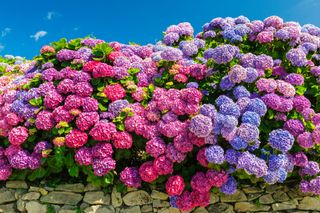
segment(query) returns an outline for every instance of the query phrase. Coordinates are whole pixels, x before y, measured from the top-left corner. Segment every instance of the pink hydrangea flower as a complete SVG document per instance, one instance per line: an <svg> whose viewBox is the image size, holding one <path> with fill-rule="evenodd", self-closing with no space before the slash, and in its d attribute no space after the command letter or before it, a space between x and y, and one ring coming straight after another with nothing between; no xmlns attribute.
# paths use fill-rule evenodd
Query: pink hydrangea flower
<svg viewBox="0 0 320 213"><path fill-rule="evenodd" d="M126 94L126 92L121 85L117 83L118 84L112 84L105 87L104 91L103 91L106 96L109 100L114 101L124 98Z"/></svg>
<svg viewBox="0 0 320 213"><path fill-rule="evenodd" d="M37 129L40 130L49 130L53 128L55 124L55 123L53 119L52 113L46 110L44 110L37 114L37 115L35 123Z"/></svg>
<svg viewBox="0 0 320 213"><path fill-rule="evenodd" d="M131 148L133 142L131 134L128 134L130 133L123 131L125 132L117 132L112 135L113 144L115 148L123 149L127 149Z"/></svg>
<svg viewBox="0 0 320 213"><path fill-rule="evenodd" d="M154 169L156 170L159 175L165 175L172 174L173 170L173 165L172 161L167 158L163 155L158 157L154 160L153 165Z"/></svg>
<svg viewBox="0 0 320 213"><path fill-rule="evenodd" d="M150 183L157 179L158 178L158 174L153 165L153 162L151 161L149 161L142 164L139 169L139 173L142 180L146 182Z"/></svg>
<svg viewBox="0 0 320 213"><path fill-rule="evenodd" d="M182 177L178 175L173 176L169 177L166 183L166 191L169 196L181 195L185 187L185 185L184 181Z"/></svg>
<svg viewBox="0 0 320 213"><path fill-rule="evenodd" d="M113 134L116 133L116 126L114 123L108 122L104 120L100 120L102 121L97 122L91 130L89 134L91 135L94 140L101 141L107 141L111 139Z"/></svg>
<svg viewBox="0 0 320 213"><path fill-rule="evenodd" d="M76 129L72 129L69 134L66 135L65 140L66 145L71 148L77 148L81 147L86 144L88 139L88 135L86 133Z"/></svg>
<svg viewBox="0 0 320 213"><path fill-rule="evenodd" d="M9 133L8 138L10 143L14 145L20 145L24 143L28 137L28 132L27 128L23 127L24 126L20 126L12 129L11 130Z"/></svg>
<svg viewBox="0 0 320 213"><path fill-rule="evenodd" d="M96 124L99 120L99 114L96 112L84 112L80 113L76 121L76 124L77 128L83 131L89 130L90 128Z"/></svg>

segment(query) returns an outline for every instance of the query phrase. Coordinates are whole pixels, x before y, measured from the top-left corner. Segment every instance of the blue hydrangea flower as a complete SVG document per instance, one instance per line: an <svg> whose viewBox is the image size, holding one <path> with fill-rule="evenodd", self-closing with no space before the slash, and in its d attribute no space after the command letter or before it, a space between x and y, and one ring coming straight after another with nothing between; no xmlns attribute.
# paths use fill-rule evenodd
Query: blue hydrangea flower
<svg viewBox="0 0 320 213"><path fill-rule="evenodd" d="M257 126L259 126L261 121L260 116L255 112L249 111L245 111L247 112L243 112L245 113L243 114L241 119L242 123L247 123Z"/></svg>
<svg viewBox="0 0 320 213"><path fill-rule="evenodd" d="M229 177L226 183L225 183L221 186L220 191L225 194L234 194L236 191L237 187L237 183L234 177L230 176Z"/></svg>
<svg viewBox="0 0 320 213"><path fill-rule="evenodd" d="M294 142L294 136L291 134L286 130L280 129L276 129L278 130L273 130L269 135L269 142L271 147L275 149L279 150L285 153L289 151L292 147Z"/></svg>
<svg viewBox="0 0 320 213"><path fill-rule="evenodd" d="M268 167L269 165L269 170L274 171L279 169L283 167L288 163L288 159L286 155L284 154L274 155L274 154L269 157Z"/></svg>
<svg viewBox="0 0 320 213"><path fill-rule="evenodd" d="M274 184L277 183L280 177L280 175L279 170L273 171L268 170L267 176L266 174L263 178L264 179L266 183L270 184Z"/></svg>
<svg viewBox="0 0 320 213"><path fill-rule="evenodd" d="M236 137L234 138L229 142L232 147L237 150L239 150L247 148L248 144L248 143L239 137Z"/></svg>
<svg viewBox="0 0 320 213"><path fill-rule="evenodd" d="M225 95L221 95L215 100L215 103L219 108L222 104L227 103L233 103L233 100L227 96Z"/></svg>
<svg viewBox="0 0 320 213"><path fill-rule="evenodd" d="M231 115L236 117L237 119L240 115L240 109L238 105L234 103L226 103L222 104L219 108L219 112L224 115Z"/></svg>
<svg viewBox="0 0 320 213"><path fill-rule="evenodd" d="M279 171L279 178L278 182L281 183L282 183L286 180L288 173L284 168L280 168Z"/></svg>
<svg viewBox="0 0 320 213"><path fill-rule="evenodd" d="M211 132L213 128L211 118L208 117L201 114L198 114L191 119L189 126L189 130L197 136L200 137L204 137L208 136Z"/></svg>
<svg viewBox="0 0 320 213"><path fill-rule="evenodd" d="M250 93L244 86L236 86L233 90L233 94L237 100L238 99L244 97L250 97L251 94Z"/></svg>
<svg viewBox="0 0 320 213"><path fill-rule="evenodd" d="M234 86L235 85L229 78L229 76L224 76L221 80L219 86L220 84L220 88L223 90L231 90Z"/></svg>
<svg viewBox="0 0 320 213"><path fill-rule="evenodd" d="M225 153L225 159L229 164L233 164L236 165L238 161L238 159L241 154L242 153L234 149L227 149Z"/></svg>
<svg viewBox="0 0 320 213"><path fill-rule="evenodd" d="M267 111L267 107L263 101L259 98L253 98L255 99L251 99L250 101L247 105L245 109L245 111L250 111L255 112L261 117L265 115Z"/></svg>

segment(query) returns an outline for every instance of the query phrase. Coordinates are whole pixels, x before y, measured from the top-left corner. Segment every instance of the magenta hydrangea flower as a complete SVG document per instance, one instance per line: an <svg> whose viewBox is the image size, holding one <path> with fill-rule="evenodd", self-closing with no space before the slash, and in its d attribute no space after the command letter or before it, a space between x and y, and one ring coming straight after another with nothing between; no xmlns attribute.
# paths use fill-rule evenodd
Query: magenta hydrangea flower
<svg viewBox="0 0 320 213"><path fill-rule="evenodd" d="M86 82L80 82L76 84L75 84L73 88L74 88L74 90L75 94L83 97L91 96L92 92L93 92L93 88L92 88L91 84L90 84Z"/></svg>
<svg viewBox="0 0 320 213"><path fill-rule="evenodd" d="M158 157L154 160L153 165L154 169L156 170L159 175L165 175L172 174L173 172L173 162L170 160L164 155Z"/></svg>
<svg viewBox="0 0 320 213"><path fill-rule="evenodd" d="M19 126L14 128L10 131L8 136L9 142L13 145L20 145L24 143L28 137L29 136L27 128L23 127L24 126Z"/></svg>
<svg viewBox="0 0 320 213"><path fill-rule="evenodd" d="M153 162L151 161L149 161L142 164L139 169L139 173L142 180L149 183L157 179L158 178L158 174L156 170L153 165Z"/></svg>
<svg viewBox="0 0 320 213"><path fill-rule="evenodd" d="M299 174L302 175L308 175L312 176L317 175L320 171L319 164L317 162L313 161L309 161L305 166L300 168Z"/></svg>
<svg viewBox="0 0 320 213"><path fill-rule="evenodd" d="M138 169L134 167L127 167L122 171L121 171L120 175L120 179L126 186L130 187L139 188L141 184L141 180Z"/></svg>
<svg viewBox="0 0 320 213"><path fill-rule="evenodd" d="M56 108L55 108L52 113L52 119L56 122L58 123L62 121L69 122L71 122L73 120L74 116L67 111L64 107L65 106L60 106Z"/></svg>
<svg viewBox="0 0 320 213"><path fill-rule="evenodd" d="M82 147L77 150L76 149L75 155L74 157L76 162L80 165L88 165L92 164L92 149L87 147Z"/></svg>
<svg viewBox="0 0 320 213"><path fill-rule="evenodd" d="M218 187L219 188L227 182L229 175L223 170L219 171L211 169L209 169L206 173L206 177L208 180L210 185L214 187Z"/></svg>
<svg viewBox="0 0 320 213"><path fill-rule="evenodd" d="M1 164L0 167L0 180L3 181L7 180L11 175L12 174L12 170L10 166L6 164Z"/></svg>
<svg viewBox="0 0 320 213"><path fill-rule="evenodd" d="M37 115L35 123L37 129L40 130L48 130L52 129L55 124L54 120L53 119L52 113L48 111L44 110L40 112Z"/></svg>
<svg viewBox="0 0 320 213"><path fill-rule="evenodd" d="M114 123L108 122L104 120L100 120L102 121L97 122L94 126L90 131L89 133L92 137L94 140L103 141L107 141L111 139L113 134L116 133L116 126Z"/></svg>
<svg viewBox="0 0 320 213"><path fill-rule="evenodd" d="M71 148L77 148L81 147L86 144L88 139L88 135L84 132L76 129L72 129L69 134L66 135L65 140L66 145Z"/></svg>
<svg viewBox="0 0 320 213"><path fill-rule="evenodd" d="M99 121L99 114L96 112L83 112L81 113L80 113L76 121L76 124L77 128L81 130L81 131L85 131L90 129L93 126Z"/></svg>
<svg viewBox="0 0 320 213"><path fill-rule="evenodd" d="M305 132L303 133L299 135L298 134L297 141L301 147L306 148L312 148L314 145L315 144L313 140L312 135L310 132Z"/></svg>
<svg viewBox="0 0 320 213"><path fill-rule="evenodd" d="M166 148L167 148L165 153L167 158L168 158L173 162L181 163L185 158L186 156L186 154L179 151L178 151L172 143L169 143Z"/></svg>
<svg viewBox="0 0 320 213"><path fill-rule="evenodd" d="M161 138L157 137L155 138L153 138L146 143L146 147L145 148L148 154L149 154L155 158L156 158L161 155L165 153L166 151L166 145L164 141Z"/></svg>
<svg viewBox="0 0 320 213"><path fill-rule="evenodd" d="M169 177L166 183L166 191L169 196L172 196L181 195L185 187L184 179L180 176L178 175L173 176Z"/></svg>
<svg viewBox="0 0 320 213"><path fill-rule="evenodd" d="M210 188L211 190L211 185L205 173L201 172L197 172L192 178L190 184L192 189L200 192L201 193L209 192Z"/></svg>
<svg viewBox="0 0 320 213"><path fill-rule="evenodd" d="M92 148L92 157L97 158L102 158L111 157L113 153L113 149L111 144L109 143L99 142L101 143L98 143L94 146Z"/></svg>
<svg viewBox="0 0 320 213"><path fill-rule="evenodd" d="M70 95L66 97L64 104L64 106L66 110L77 109L81 107L83 99L82 97L75 95Z"/></svg>
<svg viewBox="0 0 320 213"><path fill-rule="evenodd" d="M98 101L95 99L91 97L87 97L82 99L82 108L84 112L91 112L98 111Z"/></svg>
<svg viewBox="0 0 320 213"><path fill-rule="evenodd" d="M301 121L297 119L290 119L286 121L283 127L283 129L287 130L288 131L294 136L296 137L304 132L305 128L302 122L303 121Z"/></svg>
<svg viewBox="0 0 320 213"><path fill-rule="evenodd" d="M94 169L94 174L98 176L102 176L106 175L110 171L114 169L115 169L116 165L116 161L110 157L107 157L103 158L97 158L93 159L92 165L93 171Z"/></svg>
<svg viewBox="0 0 320 213"><path fill-rule="evenodd" d="M124 98L126 94L126 92L121 85L117 83L118 84L113 84L106 86L104 90L103 91L106 96L109 100L114 101Z"/></svg>
<svg viewBox="0 0 320 213"><path fill-rule="evenodd" d="M133 142L131 134L128 134L130 133L123 131L125 132L117 132L112 135L113 144L115 148L123 149L127 149L131 148Z"/></svg>

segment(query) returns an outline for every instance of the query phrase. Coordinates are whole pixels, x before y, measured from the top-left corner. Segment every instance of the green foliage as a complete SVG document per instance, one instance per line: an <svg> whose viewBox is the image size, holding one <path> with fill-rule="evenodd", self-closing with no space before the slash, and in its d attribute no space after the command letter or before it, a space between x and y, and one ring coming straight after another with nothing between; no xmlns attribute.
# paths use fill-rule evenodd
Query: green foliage
<svg viewBox="0 0 320 213"><path fill-rule="evenodd" d="M107 62L107 57L113 50L111 46L107 43L101 43L99 44L98 44L94 47L92 52L95 57L94 56L94 60L105 62Z"/></svg>

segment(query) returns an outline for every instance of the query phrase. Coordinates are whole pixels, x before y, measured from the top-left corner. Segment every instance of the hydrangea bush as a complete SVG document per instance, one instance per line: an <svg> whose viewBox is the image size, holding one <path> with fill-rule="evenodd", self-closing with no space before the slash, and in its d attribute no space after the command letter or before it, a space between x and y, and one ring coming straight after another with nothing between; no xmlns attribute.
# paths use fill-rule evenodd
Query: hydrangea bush
<svg viewBox="0 0 320 213"><path fill-rule="evenodd" d="M56 173L78 178L101 185L115 184L119 186L163 188L170 197L171 205L182 210L189 210L195 207L209 205L210 191L220 190L224 194L233 194L241 181L251 181L253 185L263 181L268 184L283 183L289 178L299 180L301 192L320 194L319 158L320 130L320 28L310 24L302 26L295 22L285 22L279 17L273 16L261 21L251 21L241 16L236 18L216 18L203 25L203 31L195 35L192 26L187 22L169 26L164 33L163 39L155 44L142 45L111 42L90 38L57 41L41 48L40 54L31 61L9 56L1 59L0 74L0 180L26 178L32 181L49 177Z"/></svg>

